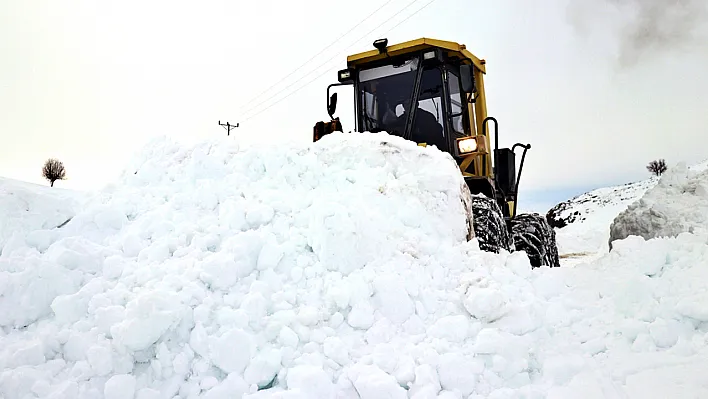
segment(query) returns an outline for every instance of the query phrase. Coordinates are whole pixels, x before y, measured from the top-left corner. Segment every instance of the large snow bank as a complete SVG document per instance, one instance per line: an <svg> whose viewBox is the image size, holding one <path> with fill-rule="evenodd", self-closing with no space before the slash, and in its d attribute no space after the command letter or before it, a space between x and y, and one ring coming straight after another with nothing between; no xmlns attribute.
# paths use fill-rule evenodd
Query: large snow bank
<svg viewBox="0 0 708 399"><path fill-rule="evenodd" d="M522 340L494 363L494 377L485 375L485 358L474 358L471 344L483 327L510 314L534 310L533 301L511 305L508 298L523 294L530 286L504 266L505 258L486 255L466 240L467 227L461 187L464 183L453 160L441 152L385 135L343 135L332 135L317 144L295 148L268 146L240 150L234 144L208 143L186 148L166 140L153 143L126 172L121 182L97 197L56 234L27 234L0 257L0 371L0 388L5 398L22 398L32 394L64 397L169 397L202 393L211 398L237 396L271 384L313 397L328 397L329 393L405 396L401 384L420 392L491 390L508 380L520 386L528 379L528 355ZM533 317L521 325L502 322L500 334L522 334L535 328ZM525 255L516 255L516 268L528 274L530 266ZM492 334L488 350L496 351ZM501 281L510 282L512 289L503 288Z"/></svg>
<svg viewBox="0 0 708 399"><path fill-rule="evenodd" d="M590 221L595 222L604 221L607 215L615 215L641 197L647 190L655 186L659 179L653 177L649 179L618 186L606 187L593 190L557 204L547 212L546 217L553 228L561 229L569 225Z"/></svg>
<svg viewBox="0 0 708 399"><path fill-rule="evenodd" d="M641 199L646 193L658 184L659 178L653 176L648 179L622 185L596 189L580 195L556 205L547 212L546 217L549 223L556 228L557 243L560 255L571 256L594 254L600 255L608 251L609 247L610 233L609 227L617 216ZM690 172L696 173L708 170L708 160L687 167Z"/></svg>
<svg viewBox="0 0 708 399"><path fill-rule="evenodd" d="M541 398L594 397L623 398L705 397L703 370L708 367L705 334L707 304L701 283L707 278L708 238L689 234L646 242L637 236L618 242L615 251L585 268L532 270L525 253L492 254L479 251L474 241L467 243L458 169L450 159L433 148L421 148L388 135L330 135L314 145L240 148L220 141L184 148L168 140L154 141L126 172L122 181L97 196L61 230L24 234L0 259L0 395L4 398L319 398Z"/></svg>
<svg viewBox="0 0 708 399"><path fill-rule="evenodd" d="M635 202L649 189L658 183L655 178L619 186L596 189L558 204L547 213L546 217L550 224L556 228L556 239L560 255L607 252L609 233L608 227L616 216L630 205Z"/></svg>
<svg viewBox="0 0 708 399"><path fill-rule="evenodd" d="M616 217L610 228L610 242L633 235L640 236L647 239L655 237L672 237L684 232L706 231L708 227L708 170L691 170L682 163L666 171L656 186L651 189L638 201L632 204Z"/></svg>
<svg viewBox="0 0 708 399"><path fill-rule="evenodd" d="M50 230L64 223L74 215L79 207L83 197L82 193L76 192L55 187L51 188L7 178L0 178L0 255L6 243L12 239L13 235L20 236L35 230Z"/></svg>
<svg viewBox="0 0 708 399"><path fill-rule="evenodd" d="M564 386L552 388L547 397L552 398L697 398L708 397L708 387L705 383L705 371L708 366L708 295L705 290L705 282L708 278L708 235L683 233L673 238L657 238L648 240L635 236L615 242L613 250L595 261L575 268L561 268L539 275L533 283L548 300L545 328L556 333L543 353L545 378L555 374L557 383L568 382Z"/></svg>

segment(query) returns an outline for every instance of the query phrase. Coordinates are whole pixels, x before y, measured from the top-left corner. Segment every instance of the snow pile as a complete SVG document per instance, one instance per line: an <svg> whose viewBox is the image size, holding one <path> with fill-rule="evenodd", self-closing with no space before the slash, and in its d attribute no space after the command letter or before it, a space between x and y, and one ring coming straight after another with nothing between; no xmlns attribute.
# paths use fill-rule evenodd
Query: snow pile
<svg viewBox="0 0 708 399"><path fill-rule="evenodd" d="M533 335L542 322L543 307L525 278L532 272L525 254L497 255L480 252L475 241L468 242L461 174L449 155L386 135L332 135L313 145L294 148L269 146L240 149L232 144L213 142L185 148L167 140L155 141L126 172L121 183L106 189L59 231L26 233L0 259L0 395L7 399L32 397L75 398L165 398L180 397L231 398L250 393L260 398L287 389L296 397L428 397L446 391L450 395L489 394L499 389L522 388L531 382Z"/></svg>
<svg viewBox="0 0 708 399"><path fill-rule="evenodd" d="M645 192L656 184L658 180L654 178L619 186L597 189L581 195L557 205L547 212L546 217L550 224L556 228L557 243L560 255L591 253L602 252L607 249L609 234L608 227L614 218L631 204L637 201Z"/></svg>
<svg viewBox="0 0 708 399"><path fill-rule="evenodd" d="M688 233L647 241L637 236L615 242L615 250L585 267L531 269L525 253L481 253L475 241L467 242L466 210L458 168L447 155L387 135L333 134L312 145L240 147L217 141L184 148L168 140L154 141L126 172L121 182L94 197L63 229L34 231L17 237L0 258L0 398L18 398L302 398L627 398L708 397L704 374L708 364L708 300L702 283L708 278L708 236Z"/></svg>
<svg viewBox="0 0 708 399"><path fill-rule="evenodd" d="M603 219L606 214L616 214L638 199L649 189L656 185L658 179L654 177L646 180L623 185L596 189L580 195L556 205L548 211L546 216L549 223L555 228L563 228L571 224L582 222L589 220Z"/></svg>
<svg viewBox="0 0 708 399"><path fill-rule="evenodd" d="M556 332L541 358L544 366L544 379L555 374L557 387L550 389L548 397L627 398L708 397L708 387L705 383L705 371L708 366L708 295L705 290L705 282L708 278L708 235L683 233L673 238L647 240L636 236L614 242L613 251L596 260L581 267L556 269L538 275L533 284L548 298L546 329Z"/></svg>
<svg viewBox="0 0 708 399"><path fill-rule="evenodd" d="M548 211L546 215L547 220L556 230L559 253L566 256L575 256L608 252L609 246L610 232L608 228L619 214L626 210L630 205L635 204L650 190L658 184L659 178L653 176L648 179L623 185L597 189L558 204ZM708 161L703 161L688 168L690 172L700 172L708 170Z"/></svg>
<svg viewBox="0 0 708 399"><path fill-rule="evenodd" d="M638 202L634 203L616 217L610 228L610 242L633 235L640 236L646 239L657 237L672 237L684 232L693 232L706 231L708 227L708 170L698 171L690 170L682 163L670 169L662 176L657 185L646 193Z"/></svg>
<svg viewBox="0 0 708 399"><path fill-rule="evenodd" d="M52 188L5 178L0 178L0 255L5 245L12 239L13 235L20 236L34 230L51 230L65 222L75 214L80 205L82 197L80 193L58 188Z"/></svg>

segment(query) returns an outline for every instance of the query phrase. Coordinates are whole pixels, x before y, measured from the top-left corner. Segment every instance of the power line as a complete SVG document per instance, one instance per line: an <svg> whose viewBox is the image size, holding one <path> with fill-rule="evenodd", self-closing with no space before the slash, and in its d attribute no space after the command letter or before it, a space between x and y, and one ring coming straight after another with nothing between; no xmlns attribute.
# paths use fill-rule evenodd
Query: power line
<svg viewBox="0 0 708 399"><path fill-rule="evenodd" d="M431 4L437 0L431 0L422 7L401 21L393 27L388 30L382 34L380 35L383 36L387 34L415 15Z"/></svg>
<svg viewBox="0 0 708 399"><path fill-rule="evenodd" d="M338 42L350 33L360 25L368 20L372 16L394 0L387 0L385 3L372 12L358 23L336 39L331 43L294 70L284 77L269 87L259 94L254 97L249 101L245 104L250 104L261 96L269 91L283 81L294 74L301 69L311 61L321 54L326 50ZM247 112L250 108L245 111Z"/></svg>
<svg viewBox="0 0 708 399"><path fill-rule="evenodd" d="M335 69L335 67L331 67L324 71L311 80L306 83L295 90L289 93L275 102L257 112L246 117L245 122L258 115L279 103L315 81L325 74ZM382 34L385 35L430 5L437 0L431 0L416 11ZM370 31L344 50L348 50L375 30L382 26L386 21ZM392 17L393 18L399 14L418 0L414 0ZM340 53L323 63L310 73L314 72L319 67L324 65L333 59L339 56ZM274 95L263 101L264 102L274 97ZM291 85L282 90L286 90ZM296 80L293 84L298 82ZM303 77L309 75L309 74L303 76Z"/></svg>
<svg viewBox="0 0 708 399"><path fill-rule="evenodd" d="M295 90L289 93L280 99L252 115L248 116L244 121L247 121L279 103L315 81L327 73L337 68L333 66L318 75L313 79L309 81ZM436 0L430 0L428 3L402 20L397 24L382 34L385 35L424 9ZM375 30L382 26L386 21L385 21L353 43L344 50L348 50ZM393 18L399 14L418 0L414 0L392 17ZM319 67L324 65L333 59L339 56L340 53L326 61L310 73L315 71Z"/></svg>
<svg viewBox="0 0 708 399"><path fill-rule="evenodd" d="M338 57L342 53L341 52L336 54L335 55L313 69L313 70L302 76L293 82L281 89L281 91L285 91L296 84L309 75L317 71L321 67L325 65L332 60ZM404 8L400 10L390 18L386 20L350 45L349 48L363 39L375 30L377 29L390 20L390 19L395 17L408 8L413 4L420 0L414 0L407 4ZM251 106L242 113L247 115L250 111L255 109L259 106L267 102L278 95L279 93L277 92L269 97Z"/></svg>

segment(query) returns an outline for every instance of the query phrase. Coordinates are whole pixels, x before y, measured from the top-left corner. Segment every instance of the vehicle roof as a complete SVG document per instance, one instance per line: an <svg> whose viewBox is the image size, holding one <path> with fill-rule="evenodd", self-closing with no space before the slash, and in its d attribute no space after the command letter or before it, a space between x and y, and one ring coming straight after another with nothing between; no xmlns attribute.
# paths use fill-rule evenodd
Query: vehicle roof
<svg viewBox="0 0 708 399"><path fill-rule="evenodd" d="M388 56L394 56L411 52L433 48L440 48L447 51L453 55L469 60L480 70L486 74L485 61L478 58L473 54L467 50L465 45L454 42L428 38L421 38L387 46L387 52ZM347 63L348 67L355 67L385 58L387 55L381 53L376 49L351 55L347 57Z"/></svg>

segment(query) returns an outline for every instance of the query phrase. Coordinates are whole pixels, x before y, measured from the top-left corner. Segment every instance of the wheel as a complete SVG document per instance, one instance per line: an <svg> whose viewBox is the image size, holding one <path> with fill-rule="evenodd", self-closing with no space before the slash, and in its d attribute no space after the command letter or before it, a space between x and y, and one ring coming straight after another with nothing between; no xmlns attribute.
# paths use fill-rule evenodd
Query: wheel
<svg viewBox="0 0 708 399"><path fill-rule="evenodd" d="M463 206L465 210L466 224L467 231L466 238L467 241L470 241L475 238L475 233L473 225L473 221L474 217L472 207L472 195L467 184L463 183L461 186L461 198Z"/></svg>
<svg viewBox="0 0 708 399"><path fill-rule="evenodd" d="M512 243L507 227L500 208L495 200L482 194L472 195L473 224L475 235L478 238L480 249L484 251L498 253L502 248L509 252L511 251Z"/></svg>
<svg viewBox="0 0 708 399"><path fill-rule="evenodd" d="M520 214L513 218L511 222L512 237L516 251L525 251L530 259L532 267L548 266L551 267L559 267L560 265L556 240L555 232L544 217L536 213L531 214Z"/></svg>

